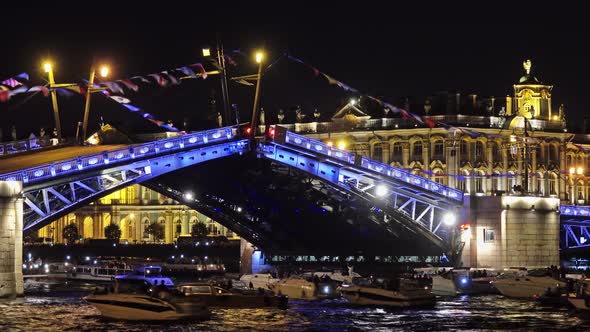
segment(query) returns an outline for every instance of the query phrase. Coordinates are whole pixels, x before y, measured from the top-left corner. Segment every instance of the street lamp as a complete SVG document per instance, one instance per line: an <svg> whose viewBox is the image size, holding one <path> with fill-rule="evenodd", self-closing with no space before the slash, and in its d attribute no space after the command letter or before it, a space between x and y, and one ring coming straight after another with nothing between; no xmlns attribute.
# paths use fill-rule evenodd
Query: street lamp
<svg viewBox="0 0 590 332"><path fill-rule="evenodd" d="M217 60L219 64L221 84L222 97L223 101L223 119L226 125L228 125L232 122L230 120L231 116L229 108L229 96L227 84L226 68L225 63L225 58L223 50L223 46L217 43ZM211 52L210 48L206 47L202 49L203 57L211 57Z"/></svg>
<svg viewBox="0 0 590 332"><path fill-rule="evenodd" d="M86 101L85 105L83 121L82 138L83 142L86 139L87 133L88 118L89 114L90 102L90 97L92 92L102 90L102 88L97 89L93 88L94 84L95 73L96 69L94 65L91 68L88 86L86 93ZM108 67L102 66L99 72L101 77L107 77L109 72Z"/></svg>
<svg viewBox="0 0 590 332"><path fill-rule="evenodd" d="M251 124L251 127L253 131L253 135L255 136L256 135L257 127L257 122L258 116L257 112L259 95L261 79L262 67L262 63L264 55L264 54L260 51L256 53L255 58L258 65L257 81L256 86L254 102L253 108L253 112Z"/></svg>
<svg viewBox="0 0 590 332"><path fill-rule="evenodd" d="M575 206L576 205L579 197L578 198L577 191L577 184L578 178L584 174L584 170L583 167L570 167L569 172L571 178L573 183L572 190L572 202Z"/></svg>

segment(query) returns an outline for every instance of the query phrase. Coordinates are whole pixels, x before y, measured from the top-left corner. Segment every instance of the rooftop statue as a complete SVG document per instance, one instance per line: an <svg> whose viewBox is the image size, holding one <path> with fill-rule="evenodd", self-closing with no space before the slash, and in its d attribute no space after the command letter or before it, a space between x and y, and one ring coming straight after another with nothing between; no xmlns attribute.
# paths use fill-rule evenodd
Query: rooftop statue
<svg viewBox="0 0 590 332"><path fill-rule="evenodd" d="M532 64L531 60L527 59L528 60L523 61L523 66L525 70L526 74L527 76L528 74L529 76L532 65Z"/></svg>

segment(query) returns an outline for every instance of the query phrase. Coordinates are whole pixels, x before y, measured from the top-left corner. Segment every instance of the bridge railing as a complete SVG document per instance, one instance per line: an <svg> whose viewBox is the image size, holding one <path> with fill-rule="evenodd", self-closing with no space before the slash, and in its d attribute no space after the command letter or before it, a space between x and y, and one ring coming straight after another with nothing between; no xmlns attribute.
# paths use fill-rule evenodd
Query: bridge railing
<svg viewBox="0 0 590 332"><path fill-rule="evenodd" d="M276 131L274 139L277 143L284 143L302 148L328 157L346 162L362 168L368 169L393 178L449 198L462 203L464 195L462 191L452 188L418 175L413 174L406 170L392 166L364 157L357 158L356 153L341 150L317 140L306 137L289 131L279 126Z"/></svg>
<svg viewBox="0 0 590 332"><path fill-rule="evenodd" d="M237 127L225 127L216 129L198 132L143 144L131 145L127 147L60 161L45 165L0 175L0 180L14 180L26 183L38 181L49 178L63 175L67 175L89 169L96 168L112 163L117 163L143 157L162 154L190 147L198 146L225 141L235 138L238 134Z"/></svg>
<svg viewBox="0 0 590 332"><path fill-rule="evenodd" d="M68 144L65 140L60 141L56 138L29 138L24 140L14 141L0 143L0 156L11 155L25 152L33 150L37 150L56 146L61 145Z"/></svg>
<svg viewBox="0 0 590 332"><path fill-rule="evenodd" d="M560 205L560 214L566 216L575 216L590 217L590 206L582 206L564 205Z"/></svg>

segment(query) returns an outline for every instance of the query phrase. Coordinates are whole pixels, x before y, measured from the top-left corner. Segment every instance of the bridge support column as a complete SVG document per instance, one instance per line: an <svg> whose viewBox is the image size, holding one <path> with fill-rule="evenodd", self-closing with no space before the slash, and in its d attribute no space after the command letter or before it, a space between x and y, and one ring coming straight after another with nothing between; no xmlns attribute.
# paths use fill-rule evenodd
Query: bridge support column
<svg viewBox="0 0 590 332"><path fill-rule="evenodd" d="M252 256L254 252L254 246L243 238L240 241L240 274L252 274Z"/></svg>
<svg viewBox="0 0 590 332"><path fill-rule="evenodd" d="M23 285L22 264L22 256L23 214L22 183L14 181L0 181L0 298L5 297L22 296L24 291Z"/></svg>
<svg viewBox="0 0 590 332"><path fill-rule="evenodd" d="M466 217L470 222L468 229L462 231L461 240L465 245L462 254L463 265L480 268L535 267L544 267L552 265L559 265L559 242L560 230L559 199L528 196L499 196L477 197L468 197L464 206Z"/></svg>

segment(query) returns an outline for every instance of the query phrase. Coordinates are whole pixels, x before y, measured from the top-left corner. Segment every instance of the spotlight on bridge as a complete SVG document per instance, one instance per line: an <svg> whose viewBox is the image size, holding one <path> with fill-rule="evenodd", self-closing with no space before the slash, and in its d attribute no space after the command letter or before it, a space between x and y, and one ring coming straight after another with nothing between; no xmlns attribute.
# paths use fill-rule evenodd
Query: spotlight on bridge
<svg viewBox="0 0 590 332"><path fill-rule="evenodd" d="M388 191L387 187L383 185L378 185L376 188L376 189L375 193L377 197L382 197L386 195L387 195Z"/></svg>
<svg viewBox="0 0 590 332"><path fill-rule="evenodd" d="M450 226L454 225L456 222L456 217L454 213L448 212L443 216L442 221L445 225Z"/></svg>
<svg viewBox="0 0 590 332"><path fill-rule="evenodd" d="M191 192L185 192L183 196L185 200L192 200L194 197L193 193Z"/></svg>

